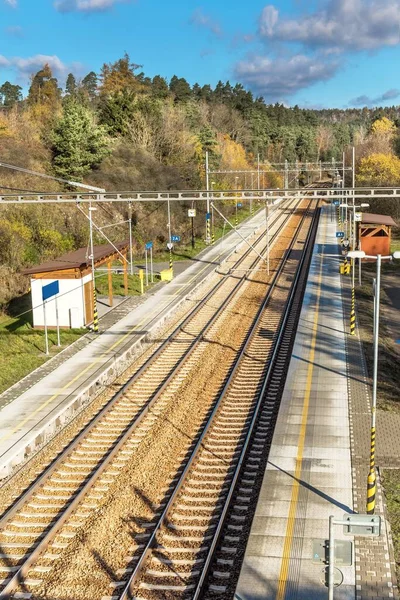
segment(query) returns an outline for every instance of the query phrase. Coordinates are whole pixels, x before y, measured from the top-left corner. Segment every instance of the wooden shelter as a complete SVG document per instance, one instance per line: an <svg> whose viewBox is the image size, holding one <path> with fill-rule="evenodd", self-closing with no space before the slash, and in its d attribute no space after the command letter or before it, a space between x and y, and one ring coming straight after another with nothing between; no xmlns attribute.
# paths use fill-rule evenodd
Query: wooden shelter
<svg viewBox="0 0 400 600"><path fill-rule="evenodd" d="M43 287L58 280L59 293L46 302L46 322L49 327L57 326L57 316L60 327L80 328L85 327L93 321L93 307L92 262L89 256L88 248L84 247L72 252L66 253L58 258L24 270L23 274L31 276L31 291L33 318L34 327L42 328L44 324ZM109 303L111 307L113 302L112 281L112 262L121 261L123 265L124 283L124 293L128 295L128 269L127 254L130 242L124 241L113 244L98 245L93 247L95 269L103 264L107 264L108 270L108 287Z"/></svg>
<svg viewBox="0 0 400 600"><path fill-rule="evenodd" d="M390 255L391 235L391 228L398 226L391 216L368 213L362 213L362 217L360 222L358 222L358 238L361 250L363 250L366 254L376 256L377 254L386 255Z"/></svg>

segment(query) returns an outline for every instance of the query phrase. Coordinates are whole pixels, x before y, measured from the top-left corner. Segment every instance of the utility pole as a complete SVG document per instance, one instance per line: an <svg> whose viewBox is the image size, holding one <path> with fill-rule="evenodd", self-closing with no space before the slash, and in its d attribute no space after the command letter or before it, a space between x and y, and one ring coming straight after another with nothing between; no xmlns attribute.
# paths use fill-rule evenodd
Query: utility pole
<svg viewBox="0 0 400 600"><path fill-rule="evenodd" d="M259 192L260 188L260 156L258 152L257 159L257 189Z"/></svg>
<svg viewBox="0 0 400 600"><path fill-rule="evenodd" d="M89 216L90 238L90 244L91 252L90 259L91 257L92 277L92 287L93 293L92 297L93 303L93 330L96 334L99 331L98 326L98 322L97 303L95 287L95 272L94 270L95 266L94 257L93 234L92 211L98 210L90 204L89 209Z"/></svg>
<svg viewBox="0 0 400 600"><path fill-rule="evenodd" d="M206 151L205 159L206 161L205 165L206 171L206 179L207 201L207 205L206 226L206 243L209 244L210 242L210 209L209 186L209 158L208 151Z"/></svg>
<svg viewBox="0 0 400 600"><path fill-rule="evenodd" d="M128 204L128 212L129 232L129 237L130 257L130 274L133 275L133 258L132 237L132 206L130 201Z"/></svg>

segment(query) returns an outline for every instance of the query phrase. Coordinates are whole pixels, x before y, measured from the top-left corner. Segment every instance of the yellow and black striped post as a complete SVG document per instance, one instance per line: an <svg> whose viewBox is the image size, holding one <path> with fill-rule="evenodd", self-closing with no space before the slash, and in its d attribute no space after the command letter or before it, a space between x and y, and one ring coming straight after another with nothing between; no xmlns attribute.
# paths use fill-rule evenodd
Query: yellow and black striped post
<svg viewBox="0 0 400 600"><path fill-rule="evenodd" d="M98 333L99 331L98 319L97 302L96 291L97 290L93 289L93 332Z"/></svg>
<svg viewBox="0 0 400 600"><path fill-rule="evenodd" d="M370 460L370 468L368 476L367 485L367 505L366 510L367 514L374 514L376 498L376 485L375 462L375 439L376 433L375 428L373 425L371 428L371 437Z"/></svg>
<svg viewBox="0 0 400 600"><path fill-rule="evenodd" d="M206 243L209 244L210 242L211 237L210 232L211 226L211 222L209 218L207 218L206 221Z"/></svg>
<svg viewBox="0 0 400 600"><path fill-rule="evenodd" d="M340 229L342 225L341 220L341 211L339 206L338 208L338 225L339 229Z"/></svg>
<svg viewBox="0 0 400 600"><path fill-rule="evenodd" d="M355 307L355 289L353 286L352 289L351 303L350 324L350 335L355 335L356 322Z"/></svg>
<svg viewBox="0 0 400 600"><path fill-rule="evenodd" d="M172 271L173 267L172 252L172 248L170 248L169 251L169 269L171 269Z"/></svg>
<svg viewBox="0 0 400 600"><path fill-rule="evenodd" d="M348 274L348 266L347 255L345 255L344 260L344 273L345 275Z"/></svg>
<svg viewBox="0 0 400 600"><path fill-rule="evenodd" d="M215 236L214 219L214 211L212 207L211 212L211 243L214 244L215 240Z"/></svg>

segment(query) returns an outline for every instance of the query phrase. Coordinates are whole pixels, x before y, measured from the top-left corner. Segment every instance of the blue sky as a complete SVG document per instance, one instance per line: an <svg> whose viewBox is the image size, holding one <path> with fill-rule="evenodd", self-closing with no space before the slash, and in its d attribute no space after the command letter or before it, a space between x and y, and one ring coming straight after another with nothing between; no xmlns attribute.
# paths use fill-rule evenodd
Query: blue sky
<svg viewBox="0 0 400 600"><path fill-rule="evenodd" d="M308 107L337 107L400 104L400 84L397 80L397 67L400 57L400 0L282 0L269 4L259 0L244 2L220 0L175 0L169 3L152 0L0 0L0 83L8 79L26 87L31 73L35 72L47 61L62 82L70 70L80 78L92 69L98 72L103 62L112 62L128 52L133 62L143 65L143 69L148 76L159 74L169 78L174 74L185 78L191 83L215 85L219 79L242 83L257 95L263 95L267 102L280 102Z"/></svg>

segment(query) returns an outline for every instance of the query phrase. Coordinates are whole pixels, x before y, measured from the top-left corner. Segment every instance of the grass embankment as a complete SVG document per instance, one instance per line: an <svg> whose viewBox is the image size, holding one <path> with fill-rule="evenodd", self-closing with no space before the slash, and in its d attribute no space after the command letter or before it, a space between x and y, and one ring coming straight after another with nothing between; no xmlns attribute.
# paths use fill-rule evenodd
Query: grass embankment
<svg viewBox="0 0 400 600"><path fill-rule="evenodd" d="M33 329L30 293L15 299L7 307L7 314L0 315L0 393L17 382L81 336L86 333L88 329L68 330L61 330L61 347L57 347L57 333L55 329L48 329L49 348L50 354L46 357L44 331ZM204 239L196 237L194 249L190 244L175 243L173 248L172 259L176 261L192 259L207 246ZM108 296L108 274L96 272L96 290L99 295ZM113 295L124 295L124 275L113 273L112 280ZM140 281L138 275L128 275L128 295L141 295ZM231 227L215 222L214 237L216 241L229 232ZM166 250L154 254L153 263L168 262L170 253ZM244 221L250 214L249 209L243 207L238 210L238 222ZM135 263L143 265L143 257L136 257ZM159 275L154 273L154 285L160 281ZM145 291L149 290L152 286L149 280L149 286L144 287ZM120 263L114 265L122 268Z"/></svg>
<svg viewBox="0 0 400 600"><path fill-rule="evenodd" d="M87 330L60 330L61 347L57 347L57 335L56 330L48 329L49 349L50 354L46 357L44 331L32 329L30 294L27 294L11 302L7 315L0 315L0 393L15 383L45 362L51 357L80 337Z"/></svg>

